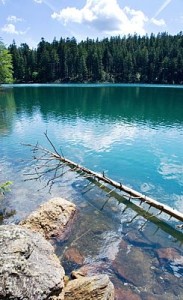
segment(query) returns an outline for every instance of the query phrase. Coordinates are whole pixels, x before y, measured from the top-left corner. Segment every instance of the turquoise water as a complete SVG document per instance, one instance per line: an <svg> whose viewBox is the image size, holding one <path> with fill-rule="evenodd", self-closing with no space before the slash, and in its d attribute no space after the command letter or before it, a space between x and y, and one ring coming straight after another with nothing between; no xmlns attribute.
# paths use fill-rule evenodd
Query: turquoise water
<svg viewBox="0 0 183 300"><path fill-rule="evenodd" d="M183 170L183 89L171 87L131 86L80 85L72 86L68 85L64 86L55 85L51 86L21 86L12 87L6 92L1 92L1 103L0 140L1 145L0 156L17 165L17 159L27 157L27 153L20 143L34 143L38 142L47 145L43 133L47 130L53 142L67 157L96 171L105 171L107 175L116 180L122 182L167 204L183 211L182 200Z"/></svg>
<svg viewBox="0 0 183 300"><path fill-rule="evenodd" d="M102 270L116 276L114 280L117 286L125 282L120 270L116 270L116 264L109 264L121 246L119 238L123 237L128 246L145 254L144 262L147 259L152 269L157 267L153 260L157 255L155 250L164 247L175 247L177 251L182 251L179 243L175 245L174 238L161 228L157 235L153 233L158 229L153 222L149 222L143 228L143 236L139 235L138 229L142 227L145 220L140 215L132 223L131 221L135 214L133 210L129 209L124 212L125 205L118 205L115 199L110 199L103 211L100 210L106 200L106 195L96 187L84 194L87 182L81 178L76 179L73 173L68 173L54 185L49 196L48 189L44 188L45 182L24 181L31 156L31 151L21 143L41 144L45 147L49 147L44 135L46 131L57 149L70 159L95 171L100 172L105 171L106 175L162 202L183 212L183 87L140 85L13 85L0 92L0 182L7 180L14 181L10 192L1 202L0 210L4 215L3 222L7 223L19 221L44 201L53 196L62 196L76 203L80 210L80 227L74 232L68 244L73 244L74 239L83 233L83 228L89 228L85 242L81 239L73 245L82 251L86 262L105 262L104 254L107 250L107 272L105 266ZM136 281L128 288L139 295L142 299L146 299L143 294L149 283L143 284L139 283L139 292L133 287L138 285ZM179 299L172 287L177 284L171 276L167 299ZM169 264L166 270L164 265L158 268L168 276L176 275L173 268ZM158 280L158 272L152 276L157 280L149 290L152 294ZM117 256L118 260L126 259L119 252ZM147 257L146 249L150 249L151 255ZM62 245L57 250L59 255L63 249ZM179 282L180 294L182 291L182 283ZM130 235L133 230L134 236ZM89 232L91 226L93 231Z"/></svg>

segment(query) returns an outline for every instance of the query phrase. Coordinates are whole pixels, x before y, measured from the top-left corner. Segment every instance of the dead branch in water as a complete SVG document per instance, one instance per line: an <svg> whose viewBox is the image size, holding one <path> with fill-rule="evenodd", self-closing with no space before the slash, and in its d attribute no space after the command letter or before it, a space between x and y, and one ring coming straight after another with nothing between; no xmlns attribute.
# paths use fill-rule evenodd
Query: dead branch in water
<svg viewBox="0 0 183 300"><path fill-rule="evenodd" d="M81 176L88 179L97 180L98 182L102 182L101 186L108 185L115 187L107 193L109 195L115 190L121 191L128 195L129 195L129 201L133 200L141 202L139 204L146 203L151 207L149 208L153 207L159 210L159 215L163 212L176 219L183 222L183 213L180 212L160 202L155 200L132 189L105 176L104 172L100 174L78 164L70 160L59 154L55 147L49 138L46 131L45 135L54 152L51 151L37 144L35 146L30 144L25 145L31 147L33 154L33 161L38 164L32 173L24 174L30 176L30 178L26 180L31 180L35 179L39 180L45 176L46 174L53 173L52 177L47 181L46 185L50 190L58 178L62 176L69 171L76 172ZM40 151L43 154L40 156L36 156ZM54 162L51 165L50 162Z"/></svg>

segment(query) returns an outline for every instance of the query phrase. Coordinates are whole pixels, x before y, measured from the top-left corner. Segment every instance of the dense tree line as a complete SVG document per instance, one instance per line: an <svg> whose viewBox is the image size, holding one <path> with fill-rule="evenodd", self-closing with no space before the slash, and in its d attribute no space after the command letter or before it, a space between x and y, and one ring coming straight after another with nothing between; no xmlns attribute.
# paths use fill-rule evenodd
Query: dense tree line
<svg viewBox="0 0 183 300"><path fill-rule="evenodd" d="M58 42L55 38L51 44L42 38L36 49L31 49L25 42L18 47L14 41L8 49L12 56L15 82L38 82L42 83L51 82L100 82L131 83L135 82L146 83L158 83L183 84L183 33L181 32L173 36L166 33L161 33L155 36L154 34L144 36L132 35L121 37L116 37L106 38L102 40L93 40L88 38L84 41L77 43L76 38L61 38Z"/></svg>

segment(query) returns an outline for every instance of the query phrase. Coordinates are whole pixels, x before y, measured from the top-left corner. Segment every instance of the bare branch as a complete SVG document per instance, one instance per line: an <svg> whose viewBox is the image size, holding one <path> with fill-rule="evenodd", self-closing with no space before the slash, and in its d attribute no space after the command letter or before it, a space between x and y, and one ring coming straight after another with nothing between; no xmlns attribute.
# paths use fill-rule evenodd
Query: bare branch
<svg viewBox="0 0 183 300"><path fill-rule="evenodd" d="M107 185L114 187L106 195L111 196L115 190L117 190L126 194L129 196L129 200L133 200L137 201L138 199L140 206L142 202L147 204L151 207L157 208L156 209L161 212L159 213L164 212L169 215L182 222L183 222L183 213L180 212L151 198L136 191L122 184L111 179L104 174L104 171L102 174L95 172L72 161L64 157L58 153L55 147L48 136L46 131L45 135L47 140L52 147L55 152L53 152L37 144L34 146L30 144L25 145L31 147L34 152L38 152L40 151L43 155L36 157L34 156L35 161L39 163L40 159L43 163L44 160L45 162L37 168L40 169L45 167L45 172L44 170L40 172L36 169L36 173L37 177L34 179L41 179L41 175L43 178L45 174L51 174L53 171L53 176L48 180L48 184L51 189L55 181L59 176L61 177L69 171L79 173L79 175L90 180L97 181L98 183L102 181L102 185L101 183L100 186L103 190ZM55 161L55 167L50 167L48 163L51 160ZM60 168L62 168L62 172L59 174L57 173ZM64 171L64 167L68 168ZM32 176L36 175L33 172Z"/></svg>
<svg viewBox="0 0 183 300"><path fill-rule="evenodd" d="M49 138L47 134L47 131L44 133L48 141L52 147L56 154L60 155L53 144Z"/></svg>

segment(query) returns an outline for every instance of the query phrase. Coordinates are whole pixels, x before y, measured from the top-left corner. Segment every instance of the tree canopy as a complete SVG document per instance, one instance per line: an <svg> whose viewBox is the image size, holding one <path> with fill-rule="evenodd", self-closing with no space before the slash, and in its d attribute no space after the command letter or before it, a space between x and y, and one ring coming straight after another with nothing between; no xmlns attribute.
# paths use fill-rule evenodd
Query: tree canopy
<svg viewBox="0 0 183 300"><path fill-rule="evenodd" d="M5 47L2 41L0 39L0 84L3 83L11 83L13 80L13 71L12 56L9 52Z"/></svg>
<svg viewBox="0 0 183 300"><path fill-rule="evenodd" d="M42 83L51 82L104 82L127 83L150 83L179 84L183 84L183 35L181 31L179 34L173 36L166 33L161 33L156 36L154 34L143 36L133 35L112 37L100 40L87 39L78 43L75 38L61 38L58 42L55 38L52 43L46 41L42 38L36 49L30 49L28 45L24 43L17 47L15 42L9 46L9 50L12 55L14 71L14 78L15 82L38 82Z"/></svg>

